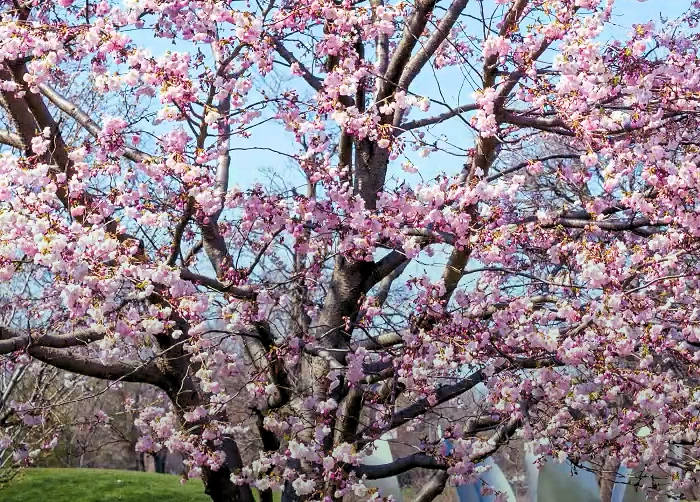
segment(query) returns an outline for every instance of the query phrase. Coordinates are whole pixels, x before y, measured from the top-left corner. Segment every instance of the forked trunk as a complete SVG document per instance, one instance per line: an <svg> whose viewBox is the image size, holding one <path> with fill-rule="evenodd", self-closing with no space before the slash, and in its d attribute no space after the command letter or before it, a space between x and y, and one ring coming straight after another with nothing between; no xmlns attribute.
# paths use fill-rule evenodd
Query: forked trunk
<svg viewBox="0 0 700 502"><path fill-rule="evenodd" d="M208 468L203 470L203 479L205 486L205 493L210 496L213 502L252 502L254 501L250 487L246 485L239 486L231 482L230 477L232 473L228 466L224 465L219 470L215 471Z"/></svg>

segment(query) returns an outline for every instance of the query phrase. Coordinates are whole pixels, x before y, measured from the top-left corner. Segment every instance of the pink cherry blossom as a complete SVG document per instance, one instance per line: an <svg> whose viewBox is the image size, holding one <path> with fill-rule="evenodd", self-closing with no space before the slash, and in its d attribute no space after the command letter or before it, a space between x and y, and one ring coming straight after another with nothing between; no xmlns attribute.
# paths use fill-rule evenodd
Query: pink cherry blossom
<svg viewBox="0 0 700 502"><path fill-rule="evenodd" d="M0 131L0 297L0 370L10 375L32 361L90 377L147 384L160 393L149 405L125 404L141 434L138 452L176 451L184 460L186 477L201 476L215 500L252 500L251 489L284 491L285 501L381 497L364 482L427 465L443 473L425 483L436 494L449 483L473 483L484 473L479 463L513 437L521 437L533 452L580 464L605 458L669 481L646 489L683 498L698 478L697 381L700 375L698 166L699 4L688 0L677 20L632 19L629 34L618 28L619 2L592 0L493 0L484 26L468 2L365 2L310 0L266 4L187 0L106 2L32 2L4 7L0 28L0 86L7 130ZM13 396L0 409L16 417L0 429L0 459L21 468L57 445L50 402ZM395 431L415 454L384 466L365 465L373 441ZM264 445L255 455L239 454L243 443ZM107 413L94 413L94 426L111 424ZM454 445L448 456L438 426Z"/></svg>

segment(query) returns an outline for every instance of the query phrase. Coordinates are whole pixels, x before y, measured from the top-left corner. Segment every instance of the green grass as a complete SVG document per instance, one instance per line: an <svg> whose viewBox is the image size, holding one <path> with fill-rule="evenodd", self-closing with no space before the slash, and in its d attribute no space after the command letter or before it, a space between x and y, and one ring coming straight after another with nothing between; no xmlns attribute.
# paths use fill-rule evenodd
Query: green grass
<svg viewBox="0 0 700 502"><path fill-rule="evenodd" d="M23 470L6 485L0 487L0 501L5 502L161 502L212 502L205 494L201 480L192 480L182 485L178 476L130 471L91 469L36 469Z"/></svg>

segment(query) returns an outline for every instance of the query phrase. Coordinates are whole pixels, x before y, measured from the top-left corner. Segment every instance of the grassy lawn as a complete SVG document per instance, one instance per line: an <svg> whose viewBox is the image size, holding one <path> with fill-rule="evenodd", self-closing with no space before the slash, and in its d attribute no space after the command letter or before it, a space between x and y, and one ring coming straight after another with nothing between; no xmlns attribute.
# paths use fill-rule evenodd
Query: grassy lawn
<svg viewBox="0 0 700 502"><path fill-rule="evenodd" d="M5 502L183 502L211 502L210 498L206 496L200 480L192 480L182 485L178 476L150 473L113 470L89 469L28 469L21 472L5 486L0 487L0 501Z"/></svg>

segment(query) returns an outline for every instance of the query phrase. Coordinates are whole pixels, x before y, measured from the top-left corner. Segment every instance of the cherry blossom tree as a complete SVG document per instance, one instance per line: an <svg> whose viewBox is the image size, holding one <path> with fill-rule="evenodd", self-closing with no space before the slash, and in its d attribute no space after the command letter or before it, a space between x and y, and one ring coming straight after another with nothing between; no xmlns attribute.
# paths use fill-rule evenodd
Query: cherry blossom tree
<svg viewBox="0 0 700 502"><path fill-rule="evenodd" d="M420 468L435 471L416 499L433 500L448 482L471 483L481 475L477 464L517 435L537 453L580 464L602 458L644 471L647 489L680 492L698 481L698 255L700 218L697 214L700 2L685 1L681 17L620 28L615 8L632 0L293 0L162 0L88 1L0 0L0 86L5 127L0 136L0 277L8 291L1 308L14 313L0 329L0 351L5 371L33 359L58 369L111 382L139 382L165 391L172 404L141 409L139 452L172 451L184 456L189 476L201 476L213 501L251 502L253 487L265 502L279 489L285 501L375 496L363 483ZM442 420L452 449L414 433L410 453L386 465L364 465L373 440L396 429L416 430L421 423ZM273 165L270 183L255 183L250 171L264 159ZM262 447L254 459L244 458L238 445L256 433ZM24 413L35 413L32 403L20 404ZM6 434L3 448L18 448Z"/></svg>
<svg viewBox="0 0 700 502"><path fill-rule="evenodd" d="M61 424L58 418L62 412L54 406L57 401L69 398L77 389L60 385L58 381L60 370L40 363L20 360L9 368L7 364L3 369L9 370L0 377L1 398L0 405L0 430L4 431L0 446L0 482L7 483L18 471L18 467L36 460L41 454L54 449L60 436ZM53 410L49 416L41 410L42 405Z"/></svg>

